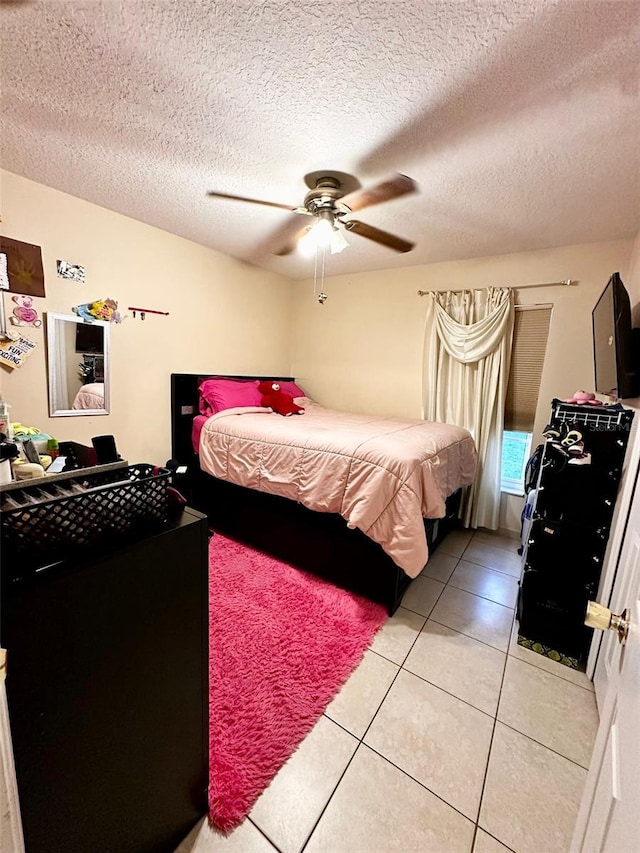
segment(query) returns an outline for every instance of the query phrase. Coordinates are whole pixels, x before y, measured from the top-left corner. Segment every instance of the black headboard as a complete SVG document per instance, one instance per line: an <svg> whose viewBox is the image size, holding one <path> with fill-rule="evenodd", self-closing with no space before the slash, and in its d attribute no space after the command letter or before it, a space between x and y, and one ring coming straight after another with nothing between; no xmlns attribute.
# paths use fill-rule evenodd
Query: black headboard
<svg viewBox="0 0 640 853"><path fill-rule="evenodd" d="M296 381L293 377L215 374L197 373L193 374L171 374L171 428L172 446L171 455L173 459L182 464L189 464L193 461L194 455L192 443L192 429L193 419L199 412L199 386L206 378L222 378L242 380L251 380Z"/></svg>

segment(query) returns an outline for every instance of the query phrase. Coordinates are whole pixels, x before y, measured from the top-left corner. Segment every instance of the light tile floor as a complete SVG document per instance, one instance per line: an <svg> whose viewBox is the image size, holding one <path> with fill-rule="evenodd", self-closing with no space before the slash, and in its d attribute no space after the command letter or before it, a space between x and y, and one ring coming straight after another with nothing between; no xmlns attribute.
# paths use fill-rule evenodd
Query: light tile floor
<svg viewBox="0 0 640 853"><path fill-rule="evenodd" d="M202 821L175 853L391 853L541 853L567 853L598 723L593 686L583 675L518 646L514 610L520 566L516 541L489 533L456 531L445 540L405 595L401 607L379 632L363 660L319 722L259 800L246 821L227 838L215 833Z"/></svg>

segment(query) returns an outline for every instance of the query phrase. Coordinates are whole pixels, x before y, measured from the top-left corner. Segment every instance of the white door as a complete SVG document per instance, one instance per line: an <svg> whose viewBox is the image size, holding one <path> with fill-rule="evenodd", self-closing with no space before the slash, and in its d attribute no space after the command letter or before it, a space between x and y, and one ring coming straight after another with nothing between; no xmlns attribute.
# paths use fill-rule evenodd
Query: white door
<svg viewBox="0 0 640 853"><path fill-rule="evenodd" d="M621 551L610 607L615 614L622 614L625 609L629 609L629 630L625 645L621 645L615 632L606 630L597 667L607 667L607 691L601 709L600 723L570 853L639 853L640 845L640 739L637 734L640 717L640 480L636 479L635 488Z"/></svg>

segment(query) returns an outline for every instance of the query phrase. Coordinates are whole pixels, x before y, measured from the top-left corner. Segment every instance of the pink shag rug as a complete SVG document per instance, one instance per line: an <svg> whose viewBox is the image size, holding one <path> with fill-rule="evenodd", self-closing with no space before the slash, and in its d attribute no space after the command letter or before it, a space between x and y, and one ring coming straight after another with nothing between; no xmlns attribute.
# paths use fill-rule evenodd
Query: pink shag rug
<svg viewBox="0 0 640 853"><path fill-rule="evenodd" d="M209 815L212 825L226 833L241 823L265 788L308 733L364 655L372 639L387 617L385 608L339 588L241 544L217 534L210 541L210 730Z"/></svg>

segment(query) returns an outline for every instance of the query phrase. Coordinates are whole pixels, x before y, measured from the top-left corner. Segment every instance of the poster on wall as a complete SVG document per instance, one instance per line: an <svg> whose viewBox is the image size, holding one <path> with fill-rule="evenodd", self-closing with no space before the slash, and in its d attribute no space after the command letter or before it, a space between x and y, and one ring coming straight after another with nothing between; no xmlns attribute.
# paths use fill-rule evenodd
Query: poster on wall
<svg viewBox="0 0 640 853"><path fill-rule="evenodd" d="M26 359L37 346L35 342L19 334L15 340L8 340L0 342L0 364L3 364L12 369L21 367Z"/></svg>
<svg viewBox="0 0 640 853"><path fill-rule="evenodd" d="M63 278L81 283L85 283L85 268L78 264L74 264L67 261L58 259L56 262L57 275Z"/></svg>
<svg viewBox="0 0 640 853"><path fill-rule="evenodd" d="M45 297L44 273L43 269L41 247L19 241L0 235L0 253L5 255L7 260L7 276L9 284L9 290L14 293L25 294L34 297Z"/></svg>

